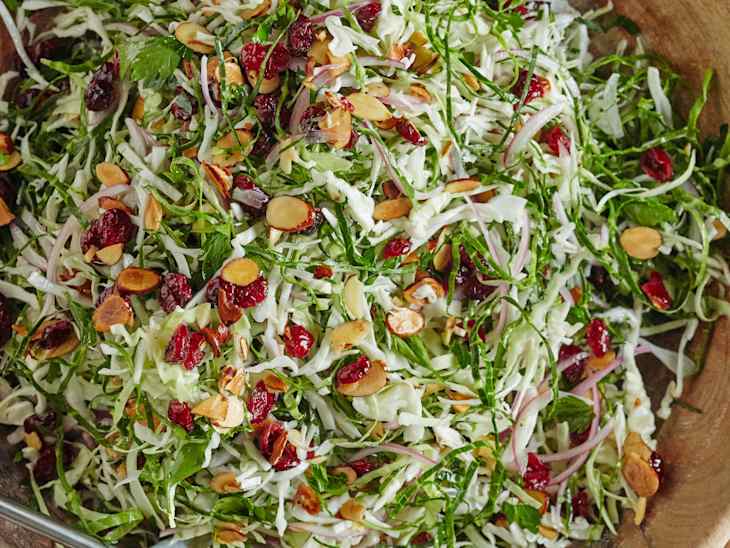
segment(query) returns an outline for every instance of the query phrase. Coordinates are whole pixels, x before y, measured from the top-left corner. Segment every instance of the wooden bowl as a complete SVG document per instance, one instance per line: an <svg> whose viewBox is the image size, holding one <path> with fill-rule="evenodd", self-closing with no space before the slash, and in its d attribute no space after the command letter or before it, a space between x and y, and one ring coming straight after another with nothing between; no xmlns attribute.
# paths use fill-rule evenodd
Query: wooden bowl
<svg viewBox="0 0 730 548"><path fill-rule="evenodd" d="M730 539L730 467L727 463L730 452L730 376L726 368L730 363L730 322L722 318L712 331L704 370L688 382L683 397L684 402L702 410L701 415L678 406L659 432L659 451L665 458L667 466L666 481L659 493L650 502L642 527L634 527L629 511L618 538L618 545L628 548L717 548L725 546ZM730 122L730 0L614 0L616 11L638 23L649 49L665 56L686 80L676 99L685 113L698 93L705 69L712 68L717 72L710 100L701 120L704 134L715 134L722 123ZM7 495L27 501L29 493L11 460L13 454L0 448L0 484ZM653 402L662 397L668 378L664 367L647 361L641 365ZM12 546L47 546L51 544L0 521L0 536ZM16 63L9 38L0 23L0 74ZM587 0L588 4L602 4L606 1Z"/></svg>

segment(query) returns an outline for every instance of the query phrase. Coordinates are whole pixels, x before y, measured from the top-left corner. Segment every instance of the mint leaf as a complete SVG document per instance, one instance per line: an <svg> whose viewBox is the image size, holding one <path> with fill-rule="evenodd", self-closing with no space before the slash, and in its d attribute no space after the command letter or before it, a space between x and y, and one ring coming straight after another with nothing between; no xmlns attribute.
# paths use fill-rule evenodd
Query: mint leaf
<svg viewBox="0 0 730 548"><path fill-rule="evenodd" d="M656 200L647 200L642 202L637 201L629 203L624 207L624 211L633 221L642 226L657 226L663 223L676 221L676 215L673 209Z"/></svg>
<svg viewBox="0 0 730 548"><path fill-rule="evenodd" d="M502 510L510 523L516 523L522 528L537 534L540 521L540 512L535 508L526 504L516 504L518 505L505 504Z"/></svg>
<svg viewBox="0 0 730 548"><path fill-rule="evenodd" d="M201 266L201 273L204 280L207 280L215 274L232 252L231 239L230 233L216 232L207 236L203 244L203 252Z"/></svg>
<svg viewBox="0 0 730 548"><path fill-rule="evenodd" d="M185 53L185 46L172 37L157 37L145 42L144 46L134 57L131 63L131 76L134 81L144 80L148 86L155 88L161 87L167 79L171 77L181 61Z"/></svg>
<svg viewBox="0 0 730 548"><path fill-rule="evenodd" d="M571 432L584 432L592 422L594 415L592 407L581 399L573 396L568 396L559 399L556 403L551 412L550 418L554 418L557 422L567 422Z"/></svg>

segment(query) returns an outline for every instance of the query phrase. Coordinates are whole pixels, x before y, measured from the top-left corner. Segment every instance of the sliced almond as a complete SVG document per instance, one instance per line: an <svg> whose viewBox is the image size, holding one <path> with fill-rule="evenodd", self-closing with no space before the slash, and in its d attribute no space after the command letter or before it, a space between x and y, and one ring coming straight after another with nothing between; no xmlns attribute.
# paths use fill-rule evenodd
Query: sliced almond
<svg viewBox="0 0 730 548"><path fill-rule="evenodd" d="M221 428L234 428L243 424L245 416L244 406L243 401L236 397L227 397L227 405L226 414L223 419L213 419L213 424Z"/></svg>
<svg viewBox="0 0 730 548"><path fill-rule="evenodd" d="M95 170L96 176L102 184L108 187L119 185L129 185L130 179L126 172L119 166L115 164L106 162L103 162L96 165Z"/></svg>
<svg viewBox="0 0 730 548"><path fill-rule="evenodd" d="M7 154L3 155L4 161L0 163L0 172L3 172L11 170L18 166L22 160L21 154L17 150Z"/></svg>
<svg viewBox="0 0 730 548"><path fill-rule="evenodd" d="M390 94L390 90L388 86L381 82L374 82L366 85L364 92L370 95L378 97L386 97Z"/></svg>
<svg viewBox="0 0 730 548"><path fill-rule="evenodd" d="M58 342L55 347L47 348L42 348L35 343L31 348L31 353L36 360L43 361L60 357L70 353L76 349L80 342L76 335L75 331L71 330L65 340ZM32 339L34 343L41 339L45 330L60 322L64 322L67 320L50 320L42 323L36 331Z"/></svg>
<svg viewBox="0 0 730 548"><path fill-rule="evenodd" d="M639 497L639 498L634 506L634 517L633 521L636 526L640 526L644 519L646 514L647 502L648 499L645 497Z"/></svg>
<svg viewBox="0 0 730 548"><path fill-rule="evenodd" d="M340 508L338 515L341 519L357 522L361 522L364 517L365 507L354 499L348 499Z"/></svg>
<svg viewBox="0 0 730 548"><path fill-rule="evenodd" d="M715 230L715 234L712 238L713 241L725 238L727 234L727 229L723 223L718 219L712 220L712 224Z"/></svg>
<svg viewBox="0 0 730 548"><path fill-rule="evenodd" d="M238 258L226 263L221 272L221 276L225 281L238 286L246 286L257 280L260 274L260 268L256 262L247 258Z"/></svg>
<svg viewBox="0 0 730 548"><path fill-rule="evenodd" d="M354 397L365 397L376 393L382 389L387 383L387 376L383 361L374 360L364 377L353 383L337 383L336 387L337 391L344 395Z"/></svg>
<svg viewBox="0 0 730 548"><path fill-rule="evenodd" d="M596 372L606 368L608 366L615 360L616 356L615 352L611 351L607 351L603 356L599 357L593 355L589 357L586 361L586 371L589 373Z"/></svg>
<svg viewBox="0 0 730 548"><path fill-rule="evenodd" d="M346 350L361 343L368 334L370 327L370 322L361 319L343 323L337 326L331 331L330 338L330 345L334 351L339 352Z"/></svg>
<svg viewBox="0 0 730 548"><path fill-rule="evenodd" d="M375 220L389 221L407 216L410 212L412 208L411 201L406 197L402 197L383 201L375 205L373 216Z"/></svg>
<svg viewBox="0 0 730 548"><path fill-rule="evenodd" d="M415 58L409 69L420 75L428 72L435 64L438 60L440 56L424 46L418 46L414 48Z"/></svg>
<svg viewBox="0 0 730 548"><path fill-rule="evenodd" d="M231 472L222 472L214 476L210 483L210 487L217 493L222 494L226 494L240 492L241 489L235 475Z"/></svg>
<svg viewBox="0 0 730 548"><path fill-rule="evenodd" d="M425 327L425 321L423 315L416 311L409 308L397 308L387 314L386 323L391 332L401 337L410 337L420 332Z"/></svg>
<svg viewBox="0 0 730 548"><path fill-rule="evenodd" d="M262 379L266 387L267 391L274 393L282 393L287 391L288 387L287 383L277 375L273 373L269 372L264 375Z"/></svg>
<svg viewBox="0 0 730 548"><path fill-rule="evenodd" d="M160 229L162 220L164 213L161 205L154 195L149 194L147 200L144 216L144 225L146 230L151 231L156 231Z"/></svg>
<svg viewBox="0 0 730 548"><path fill-rule="evenodd" d="M221 421L225 419L228 411L228 399L219 394L209 397L195 405L192 410L192 414L205 417L215 421Z"/></svg>
<svg viewBox="0 0 730 548"><path fill-rule="evenodd" d="M478 203L486 203L496 196L496 190L492 189L470 196L472 200Z"/></svg>
<svg viewBox="0 0 730 548"><path fill-rule="evenodd" d="M230 325L238 321L243 316L243 309L230 302L227 293L223 289L219 289L217 301L218 307L218 313L221 320L225 325Z"/></svg>
<svg viewBox="0 0 730 548"><path fill-rule="evenodd" d="M319 128L325 139L336 149L341 149L348 145L350 141L352 133L352 121L350 112L344 109L340 108L327 113L319 122Z"/></svg>
<svg viewBox="0 0 730 548"><path fill-rule="evenodd" d="M9 208L5 201L0 197L0 226L5 226L11 223L16 217Z"/></svg>
<svg viewBox="0 0 730 548"><path fill-rule="evenodd" d="M96 251L95 258L107 266L111 266L119 262L122 257L124 244L122 243L118 243L106 247Z"/></svg>
<svg viewBox="0 0 730 548"><path fill-rule="evenodd" d="M454 400L461 401L470 400L474 397L464 394L451 390L448 391L449 399ZM451 404L454 411L458 413L464 413L468 411L471 405L468 404Z"/></svg>
<svg viewBox="0 0 730 548"><path fill-rule="evenodd" d="M83 257L85 262L87 263L91 263L94 259L96 256L97 248L93 245L89 247L89 248Z"/></svg>
<svg viewBox="0 0 730 548"><path fill-rule="evenodd" d="M540 514L544 515L549 507L550 499L549 495L543 491L529 489L526 491L529 496L537 501L541 504L540 510Z"/></svg>
<svg viewBox="0 0 730 548"><path fill-rule="evenodd" d="M356 481L358 476L354 469L348 466L339 466L332 469L330 473L335 476L340 475L344 475L346 479L346 484L350 485Z"/></svg>
<svg viewBox="0 0 730 548"><path fill-rule="evenodd" d="M429 277L425 277L408 287L404 292L404 297L408 303L421 306L434 302L441 298L445 297L446 293L442 284L436 279Z"/></svg>
<svg viewBox="0 0 730 548"><path fill-rule="evenodd" d="M660 246L662 245L662 239L661 234L656 230L648 227L641 226L625 229L620 236L620 244L629 256L641 260L646 260L654 258L658 255Z"/></svg>
<svg viewBox="0 0 730 548"><path fill-rule="evenodd" d="M272 448L272 452L269 458L269 462L273 465L276 465L282 456L288 442L288 433L285 429L285 431L281 432L274 442Z"/></svg>
<svg viewBox="0 0 730 548"><path fill-rule="evenodd" d="M312 487L305 483L299 484L299 486L294 497L294 503L300 506L310 515L318 515L321 511L321 504L318 496Z"/></svg>
<svg viewBox="0 0 730 548"><path fill-rule="evenodd" d="M392 117L387 120L383 121L375 121L374 123L379 129L386 130L392 130L396 126L398 122L398 118Z"/></svg>
<svg viewBox="0 0 730 548"><path fill-rule="evenodd" d="M444 190L449 193L461 193L473 191L481 186L480 181L474 179L466 178L451 181L445 185Z"/></svg>
<svg viewBox="0 0 730 548"><path fill-rule="evenodd" d="M161 282L161 277L157 272L147 269L135 267L128 267L121 271L118 276L116 282L116 286L121 292L142 295L147 294L157 289Z"/></svg>
<svg viewBox="0 0 730 548"><path fill-rule="evenodd" d="M217 543L224 545L236 545L241 546L246 542L247 538L245 533L242 527L233 523L221 523L216 526L214 533L214 538Z"/></svg>
<svg viewBox="0 0 730 548"><path fill-rule="evenodd" d="M191 147L182 151L182 155L185 157L193 160L197 158L199 150L198 147Z"/></svg>
<svg viewBox="0 0 730 548"><path fill-rule="evenodd" d="M244 80L240 65L238 63L230 52L224 52L223 77L221 74L220 63L220 59L217 57L212 58L208 61L207 70L209 81L218 82L224 81L230 85L244 85Z"/></svg>
<svg viewBox="0 0 730 548"><path fill-rule="evenodd" d="M471 73L466 73L463 77L465 83L472 91L477 92L482 88L477 78Z"/></svg>
<svg viewBox="0 0 730 548"><path fill-rule="evenodd" d="M132 214L132 210L122 201L108 196L103 196L98 199L99 207L105 210L119 209L128 213L128 214Z"/></svg>
<svg viewBox="0 0 730 548"><path fill-rule="evenodd" d="M206 28L196 23L190 22L182 22L175 29L175 38L190 49L197 53L206 54L211 54L214 50L214 46L210 44L214 40L214 36L208 32Z"/></svg>
<svg viewBox="0 0 730 548"><path fill-rule="evenodd" d="M240 396L244 389L245 385L245 371L242 369L238 369L228 366L223 369L219 378L218 383L219 390L222 392L227 391L236 396Z"/></svg>
<svg viewBox="0 0 730 548"><path fill-rule="evenodd" d="M429 103L433 100L430 94L423 85L419 84L411 84L409 87L409 94L414 96L421 101L425 103Z"/></svg>
<svg viewBox="0 0 730 548"><path fill-rule="evenodd" d="M203 170L208 180L215 186L219 193L226 203L230 200L230 190L232 186L232 177L230 171L224 167L206 162L202 162Z"/></svg>
<svg viewBox="0 0 730 548"><path fill-rule="evenodd" d="M641 459L636 453L628 453L624 455L622 462L622 473L624 477L629 485L639 497L649 497L654 495L658 490L660 481L658 475L648 462Z"/></svg>
<svg viewBox="0 0 730 548"><path fill-rule="evenodd" d="M253 8L241 10L239 12L240 17L245 20L248 20L262 15L268 11L271 7L271 0L262 0L262 2Z"/></svg>
<svg viewBox="0 0 730 548"><path fill-rule="evenodd" d="M124 298L115 294L110 295L98 306L93 315L93 321L96 331L103 332L108 332L113 325L125 325L130 326L133 324L134 316L131 307Z"/></svg>
<svg viewBox="0 0 730 548"><path fill-rule="evenodd" d="M258 92L262 94L270 94L274 92L279 88L281 81L279 75L275 74L272 78L262 78L259 84L259 71L249 70L247 73L247 78L250 85L255 88L258 83Z"/></svg>
<svg viewBox="0 0 730 548"><path fill-rule="evenodd" d="M629 432L626 437L623 444L623 454L632 454L636 455L641 459L647 461L651 458L652 451L646 444L638 433L634 432Z"/></svg>
<svg viewBox="0 0 730 548"><path fill-rule="evenodd" d="M355 117L371 121L384 121L390 119L392 115L386 106L373 95L358 92L351 94L347 97L354 107L353 114Z"/></svg>
<svg viewBox="0 0 730 548"><path fill-rule="evenodd" d="M359 280L357 276L350 276L346 281L343 287L343 303L349 315L354 319L360 319L364 317L365 313L365 309L364 284Z"/></svg>
<svg viewBox="0 0 730 548"><path fill-rule="evenodd" d="M558 531L556 529L540 524L538 526L538 533L549 540L557 540L559 535Z"/></svg>
<svg viewBox="0 0 730 548"><path fill-rule="evenodd" d="M452 261L452 248L450 244L446 243L439 248L434 255L433 260L434 267L437 272L444 272L448 271L451 265Z"/></svg>
<svg viewBox="0 0 730 548"><path fill-rule="evenodd" d="M298 198L290 196L278 196L269 201L266 212L266 220L268 225L283 232L299 232L308 229L314 224L315 218L315 212L313 207L308 203Z"/></svg>
<svg viewBox="0 0 730 548"><path fill-rule="evenodd" d="M419 31L414 31L408 39L408 43L415 47L419 46L423 46L428 43L428 38L424 34Z"/></svg>
<svg viewBox="0 0 730 548"><path fill-rule="evenodd" d="M137 123L142 122L144 115L144 106L145 102L143 97L138 96L134 104L131 116Z"/></svg>
<svg viewBox="0 0 730 548"><path fill-rule="evenodd" d="M248 153L253 138L250 131L242 129L238 129L235 133L231 132L219 139L215 146L218 151L212 158L214 164L223 167L230 167L241 163Z"/></svg>
<svg viewBox="0 0 730 548"><path fill-rule="evenodd" d="M13 144L12 139L7 133L0 132L0 154L8 155L12 153L15 149Z"/></svg>
<svg viewBox="0 0 730 548"><path fill-rule="evenodd" d="M32 431L32 432L24 434L24 440L27 446L40 451L42 448L42 441L36 431Z"/></svg>

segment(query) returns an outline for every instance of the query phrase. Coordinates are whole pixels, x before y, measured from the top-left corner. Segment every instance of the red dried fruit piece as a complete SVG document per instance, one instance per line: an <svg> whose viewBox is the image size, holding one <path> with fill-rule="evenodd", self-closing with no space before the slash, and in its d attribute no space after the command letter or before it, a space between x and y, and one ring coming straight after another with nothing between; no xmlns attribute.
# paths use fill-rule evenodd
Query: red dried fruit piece
<svg viewBox="0 0 730 548"><path fill-rule="evenodd" d="M347 144L344 148L344 150L350 150L354 148L358 141L360 137L360 135L353 129L352 131L351 129L351 134L350 139Z"/></svg>
<svg viewBox="0 0 730 548"><path fill-rule="evenodd" d="M653 148L646 151L640 158L640 166L646 175L660 182L666 182L672 179L673 175L673 163L671 158L667 152L661 148Z"/></svg>
<svg viewBox="0 0 730 548"><path fill-rule="evenodd" d="M230 332L228 328L224 323L220 323L216 329L208 328L203 328L201 332L210 346L214 356L218 357L221 353L221 347L230 337Z"/></svg>
<svg viewBox="0 0 730 548"><path fill-rule="evenodd" d="M587 491L584 489L579 489L571 499L573 515L577 517L582 517L588 519L590 516L591 507Z"/></svg>
<svg viewBox="0 0 730 548"><path fill-rule="evenodd" d="M600 291L608 291L612 290L614 286L608 272L603 266L597 265L592 265L588 279L595 288Z"/></svg>
<svg viewBox="0 0 730 548"><path fill-rule="evenodd" d="M314 29L309 18L300 15L297 20L293 22L288 31L288 49L293 56L302 57L307 56L309 50L313 44L315 39Z"/></svg>
<svg viewBox="0 0 730 548"><path fill-rule="evenodd" d="M606 325L602 319L598 318L594 318L588 325L586 332L586 340L594 355L599 358L605 355L610 349L611 340L609 332Z"/></svg>
<svg viewBox="0 0 730 548"><path fill-rule="evenodd" d="M410 545L423 545L431 543L433 539L432 535L426 531L422 531L413 536L410 541Z"/></svg>
<svg viewBox="0 0 730 548"><path fill-rule="evenodd" d="M334 275L332 268L326 265L317 265L314 269L313 274L316 279L326 279L330 278Z"/></svg>
<svg viewBox="0 0 730 548"><path fill-rule="evenodd" d="M262 455L268 459L272 454L274 443L279 436L284 432L284 427L278 421L268 421L261 426L258 430L257 437L257 444Z"/></svg>
<svg viewBox="0 0 730 548"><path fill-rule="evenodd" d="M97 112L106 110L111 107L115 100L117 95L115 80L119 77L118 64L110 62L106 62L94 73L85 91L85 105L88 110Z"/></svg>
<svg viewBox="0 0 730 548"><path fill-rule="evenodd" d="M178 307L184 307L192 298L192 289L190 285L190 281L188 277L179 273L168 273L163 276L159 294L159 300L161 307L166 313L170 313Z"/></svg>
<svg viewBox="0 0 730 548"><path fill-rule="evenodd" d="M550 152L555 156L559 156L561 148L567 153L570 151L571 142L560 126L555 126L543 132L541 136L541 141L547 145Z"/></svg>
<svg viewBox="0 0 730 548"><path fill-rule="evenodd" d="M268 53L270 46L253 42L249 42L241 49L240 58L241 63L247 72L258 72ZM288 65L290 56L285 44L280 42L274 47L268 60L264 76L268 79L273 78L279 73L285 71Z"/></svg>
<svg viewBox="0 0 730 548"><path fill-rule="evenodd" d="M319 122L326 114L326 110L322 103L316 103L306 108L301 118L300 125L301 130L306 133L319 130Z"/></svg>
<svg viewBox="0 0 730 548"><path fill-rule="evenodd" d="M426 145L427 141L425 137L423 137L413 123L404 118L399 118L396 124L396 129L403 138L414 145L419 146Z"/></svg>
<svg viewBox="0 0 730 548"><path fill-rule="evenodd" d="M168 417L170 421L184 428L187 432L191 432L194 427L194 419L191 410L191 408L187 402L181 402L177 400L173 400L169 402L168 413Z"/></svg>
<svg viewBox="0 0 730 548"><path fill-rule="evenodd" d="M268 127L273 127L275 124L276 112L279 100L278 94L258 94L254 100L253 105L256 111L257 117L262 124Z"/></svg>
<svg viewBox="0 0 730 548"><path fill-rule="evenodd" d="M292 468L300 463L296 450L295 446L291 443L287 442L282 454L278 461L272 467L277 471L283 471Z"/></svg>
<svg viewBox="0 0 730 548"><path fill-rule="evenodd" d="M50 444L43 447L33 467L33 474L36 481L40 484L44 484L56 478L57 476L55 444ZM62 464L64 469L69 468L78 454L78 450L74 445L69 442L64 441L62 447Z"/></svg>
<svg viewBox="0 0 730 548"><path fill-rule="evenodd" d="M263 301L266 297L268 284L267 279L262 276L260 276L257 280L246 286L236 288L236 296L235 301L237 305L243 308L247 308L255 306Z"/></svg>
<svg viewBox="0 0 730 548"><path fill-rule="evenodd" d="M570 384L575 385L581 380L586 363L586 359L582 359L568 367L563 372L563 374ZM562 345L559 352L559 361L564 361L582 352L581 348L575 345Z"/></svg>
<svg viewBox="0 0 730 548"><path fill-rule="evenodd" d="M371 2L358 9L355 13L355 16L362 30L369 33L373 28L377 21L382 9L381 2Z"/></svg>
<svg viewBox="0 0 730 548"><path fill-rule="evenodd" d="M183 367L188 370L192 370L203 360L205 353L204 351L206 340L205 336L199 332L192 332L189 337L189 341L187 351L183 361Z"/></svg>
<svg viewBox="0 0 730 548"><path fill-rule="evenodd" d="M55 348L59 346L69 338L73 333L73 324L67 320L63 320L54 322L45 327L40 335L40 339L36 343L40 348L47 349Z"/></svg>
<svg viewBox="0 0 730 548"><path fill-rule="evenodd" d="M407 238L395 238L387 242L382 253L384 259L389 259L391 258L405 255L409 253L411 248L411 240Z"/></svg>
<svg viewBox="0 0 730 548"><path fill-rule="evenodd" d="M538 75L533 74L530 80L526 95L524 100L524 104L528 104L534 100L542 97L550 90L550 84L548 80ZM517 80L511 91L520 100L525 92L525 86L528 85L527 80L530 72L526 70L521 70ZM519 104L515 105L515 109L518 108Z"/></svg>
<svg viewBox="0 0 730 548"><path fill-rule="evenodd" d="M471 300L479 301L483 300L493 293L496 288L495 286L489 285L482 283L476 271L474 271L471 276L464 280L464 295Z"/></svg>
<svg viewBox="0 0 730 548"><path fill-rule="evenodd" d="M42 416L36 414L32 415L24 420L23 425L25 433L37 432L41 436L48 433L56 426L57 416L55 410L51 410Z"/></svg>
<svg viewBox="0 0 730 548"><path fill-rule="evenodd" d="M190 341L190 332L186 324L180 324L174 332L167 346L165 354L165 361L172 364L183 362L187 354Z"/></svg>
<svg viewBox="0 0 730 548"><path fill-rule="evenodd" d="M219 276L215 277L216 278L211 279L206 288L206 298L209 303L216 305L218 301L218 293L219 289L223 289L227 297L229 302L234 302L235 286L224 280Z"/></svg>
<svg viewBox="0 0 730 548"><path fill-rule="evenodd" d="M360 477L376 469L380 466L376 461L366 458L361 459L349 462L347 465L355 471L358 477Z"/></svg>
<svg viewBox="0 0 730 548"><path fill-rule="evenodd" d="M197 100L187 92L180 85L176 89L176 95L170 109L171 114L178 120L182 122L190 121L198 109Z"/></svg>
<svg viewBox="0 0 730 548"><path fill-rule="evenodd" d="M47 39L36 42L27 48L28 55L32 62L37 65L42 61L40 59L59 60L69 56L72 43L72 39L52 37Z"/></svg>
<svg viewBox="0 0 730 548"><path fill-rule="evenodd" d="M649 280L642 284L641 283L641 288L644 293L649 299L655 307L661 310L666 310L670 308L672 304L672 299L665 286L661 274L656 271L652 271L649 276Z"/></svg>
<svg viewBox="0 0 730 548"><path fill-rule="evenodd" d="M112 209L107 211L102 215L91 223L87 231L83 234L81 242L82 250L85 254L92 245L100 249L119 243L124 244L133 238L136 232L137 228L132 222L129 214L120 209Z"/></svg>
<svg viewBox="0 0 730 548"><path fill-rule="evenodd" d="M587 441L590 434L590 426L582 432L570 432L571 448L582 444Z"/></svg>
<svg viewBox="0 0 730 548"><path fill-rule="evenodd" d="M525 488L535 490L543 490L547 487L550 480L550 470L549 466L541 462L537 454L533 453L528 453L528 461L526 470L523 477Z"/></svg>
<svg viewBox="0 0 730 548"><path fill-rule="evenodd" d="M352 384L362 379L367 373L371 367L371 363L367 356L361 355L354 361L346 365L339 369L336 375L337 384Z"/></svg>
<svg viewBox="0 0 730 548"><path fill-rule="evenodd" d="M251 155L258 157L266 157L275 145L276 141L269 131L264 130L260 132L251 150Z"/></svg>
<svg viewBox="0 0 730 548"><path fill-rule="evenodd" d="M244 194L239 199L242 209L250 215L255 218L261 217L265 214L267 205L270 200L270 196L258 187L248 175L237 175L234 179L233 185L242 191L236 195Z"/></svg>
<svg viewBox="0 0 730 548"><path fill-rule="evenodd" d="M286 326L283 337L285 345L286 354L291 357L302 359L308 355L314 343L314 337L305 327L292 323Z"/></svg>
<svg viewBox="0 0 730 548"><path fill-rule="evenodd" d="M268 416L275 404L277 398L276 394L270 393L266 388L264 381L259 381L255 386L248 399L247 406L250 416L250 423L255 424L263 422Z"/></svg>

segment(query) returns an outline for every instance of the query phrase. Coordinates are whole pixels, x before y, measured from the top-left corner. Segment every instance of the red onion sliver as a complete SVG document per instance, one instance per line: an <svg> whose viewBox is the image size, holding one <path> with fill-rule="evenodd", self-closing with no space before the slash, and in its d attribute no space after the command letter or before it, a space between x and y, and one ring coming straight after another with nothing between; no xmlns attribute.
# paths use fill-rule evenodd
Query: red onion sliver
<svg viewBox="0 0 730 548"><path fill-rule="evenodd" d="M563 111L564 105L562 102L543 109L532 116L515 135L505 151L503 158L503 162L504 166L509 166L513 161L516 156L532 139L540 130Z"/></svg>

